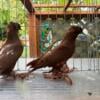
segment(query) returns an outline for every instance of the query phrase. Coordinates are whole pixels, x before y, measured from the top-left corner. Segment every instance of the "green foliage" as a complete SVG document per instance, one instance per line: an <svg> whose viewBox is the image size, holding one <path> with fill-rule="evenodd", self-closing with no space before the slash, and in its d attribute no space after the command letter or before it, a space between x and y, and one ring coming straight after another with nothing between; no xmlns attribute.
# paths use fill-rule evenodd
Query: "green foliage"
<svg viewBox="0 0 100 100"><path fill-rule="evenodd" d="M63 4L69 1L67 0L32 0L33 3L39 3L44 4L51 3L55 3L56 2L58 4Z"/></svg>
<svg viewBox="0 0 100 100"><path fill-rule="evenodd" d="M34 2L32 3L43 4L49 4L47 3L51 4L55 4L53 3L60 4L65 4L70 0L31 0ZM97 4L100 3L100 0L83 0L84 3L85 2L87 4L95 4L93 3ZM73 0L73 2L77 3L78 2L83 1L81 0Z"/></svg>
<svg viewBox="0 0 100 100"><path fill-rule="evenodd" d="M20 35L25 35L27 31L26 32L26 27L25 27L27 23L27 16L25 15L27 15L25 10L20 0L1 0L0 5L0 30L1 28L0 33L2 33L4 29L4 27L8 22L12 21L16 21L20 23L22 27L21 29L22 29L20 33L22 34Z"/></svg>
<svg viewBox="0 0 100 100"><path fill-rule="evenodd" d="M85 0L83 1L87 4L99 4L100 2L100 0Z"/></svg>

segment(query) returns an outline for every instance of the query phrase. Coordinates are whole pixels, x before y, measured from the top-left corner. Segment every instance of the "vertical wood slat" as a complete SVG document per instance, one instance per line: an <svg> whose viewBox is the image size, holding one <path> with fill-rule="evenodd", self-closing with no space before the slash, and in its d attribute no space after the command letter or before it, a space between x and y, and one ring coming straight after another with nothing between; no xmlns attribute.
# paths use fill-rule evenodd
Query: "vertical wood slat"
<svg viewBox="0 0 100 100"><path fill-rule="evenodd" d="M32 1L30 0L21 0L21 1L28 11L30 13L35 12L35 10L32 4Z"/></svg>
<svg viewBox="0 0 100 100"><path fill-rule="evenodd" d="M35 18L37 17L33 14L34 15L29 15L29 23L28 28L29 26L28 30L29 28L29 36L30 50L30 57L38 57L39 55L39 35L38 37L39 33L39 22L38 18Z"/></svg>

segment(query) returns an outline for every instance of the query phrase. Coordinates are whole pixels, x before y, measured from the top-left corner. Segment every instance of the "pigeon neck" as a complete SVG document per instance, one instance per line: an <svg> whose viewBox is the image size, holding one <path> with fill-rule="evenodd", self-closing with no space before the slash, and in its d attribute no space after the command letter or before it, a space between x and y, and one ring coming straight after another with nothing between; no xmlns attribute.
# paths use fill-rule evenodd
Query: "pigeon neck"
<svg viewBox="0 0 100 100"><path fill-rule="evenodd" d="M72 31L72 32L68 34L68 39L71 39L69 40L75 41L79 33L77 31L77 33Z"/></svg>
<svg viewBox="0 0 100 100"><path fill-rule="evenodd" d="M72 42L73 41L74 42L76 40L77 34L74 33L70 34L72 33L68 33L65 38L64 40L67 40Z"/></svg>
<svg viewBox="0 0 100 100"><path fill-rule="evenodd" d="M68 40L73 41L75 41L77 36L78 35L74 34L73 35L68 37Z"/></svg>
<svg viewBox="0 0 100 100"><path fill-rule="evenodd" d="M19 39L18 37L18 33L16 32L9 32L7 36L7 41L15 41Z"/></svg>

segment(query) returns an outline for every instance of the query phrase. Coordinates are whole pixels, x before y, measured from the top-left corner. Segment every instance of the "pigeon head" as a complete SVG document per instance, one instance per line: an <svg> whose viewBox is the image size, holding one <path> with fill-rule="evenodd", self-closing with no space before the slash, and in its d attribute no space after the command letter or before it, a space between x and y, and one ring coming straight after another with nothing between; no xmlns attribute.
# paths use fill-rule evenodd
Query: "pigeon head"
<svg viewBox="0 0 100 100"><path fill-rule="evenodd" d="M15 22L10 22L7 26L7 32L18 31L21 29L20 24Z"/></svg>
<svg viewBox="0 0 100 100"><path fill-rule="evenodd" d="M78 34L82 33L83 29L79 26L71 26L69 30L73 33L78 35Z"/></svg>
<svg viewBox="0 0 100 100"><path fill-rule="evenodd" d="M67 32L64 39L65 39L68 40L66 39L71 40L75 40L80 33L82 33L83 29L79 26L70 26L70 27Z"/></svg>
<svg viewBox="0 0 100 100"><path fill-rule="evenodd" d="M15 22L10 22L8 25L9 28L13 28L15 30L20 30L21 28L19 23Z"/></svg>

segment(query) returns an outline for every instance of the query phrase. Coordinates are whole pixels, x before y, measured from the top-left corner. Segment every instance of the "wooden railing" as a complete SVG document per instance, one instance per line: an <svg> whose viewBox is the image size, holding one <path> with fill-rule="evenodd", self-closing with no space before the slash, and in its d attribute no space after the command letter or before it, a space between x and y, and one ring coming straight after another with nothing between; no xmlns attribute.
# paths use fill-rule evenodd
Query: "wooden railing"
<svg viewBox="0 0 100 100"><path fill-rule="evenodd" d="M55 11L53 10L43 11L45 10L41 11L43 10L38 11L40 10L36 10L34 14L39 15L56 15L54 14L59 15L63 14L61 15L65 14L70 15L71 14L78 15L82 14L80 15L91 14L89 15L96 14L100 14L100 12L98 11L89 10L88 8L96 8L94 9L99 8L100 8L100 4L94 5L92 4L86 5L72 4L68 7L71 8L87 8L87 11L80 10L76 10L70 11L69 10L65 12L63 11L58 11L55 9ZM33 4L34 9L37 8L64 8L66 5L56 4Z"/></svg>
<svg viewBox="0 0 100 100"><path fill-rule="evenodd" d="M46 11L37 11L33 14L38 15L65 15L63 14L68 15L74 14L72 15L86 15L91 14L89 15L96 14L94 15L99 14L100 14L100 12L86 11L65 11L67 12L59 11L48 11L50 12Z"/></svg>
<svg viewBox="0 0 100 100"><path fill-rule="evenodd" d="M36 8L64 8L66 6L63 4L33 4L33 7ZM91 4L80 5L78 4L72 4L68 7L73 8L86 7L92 8L96 8L100 7L100 4L95 5Z"/></svg>

